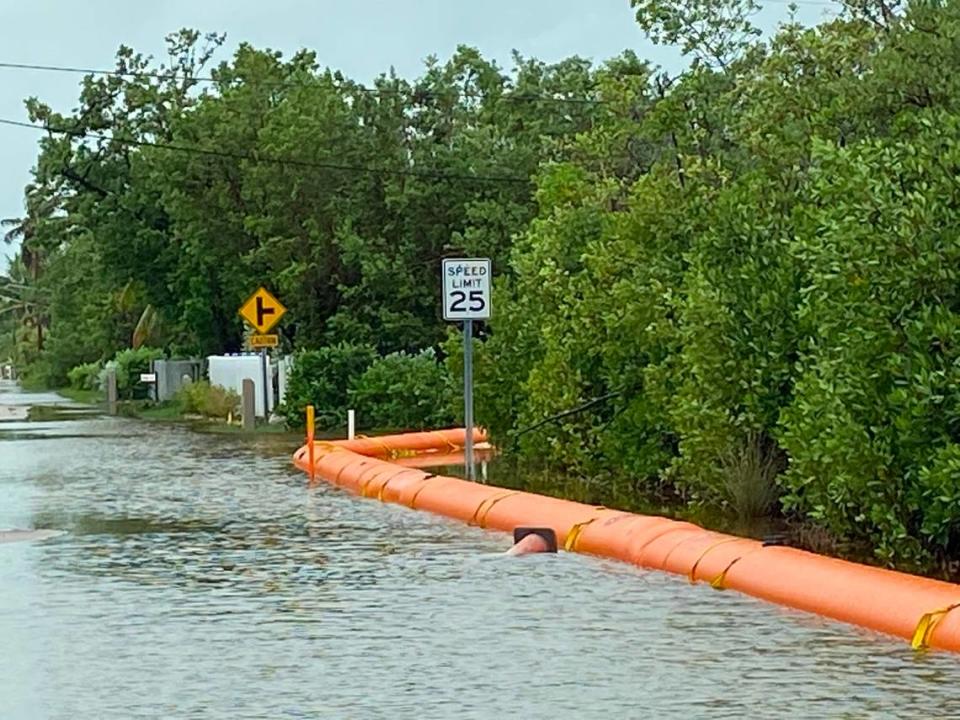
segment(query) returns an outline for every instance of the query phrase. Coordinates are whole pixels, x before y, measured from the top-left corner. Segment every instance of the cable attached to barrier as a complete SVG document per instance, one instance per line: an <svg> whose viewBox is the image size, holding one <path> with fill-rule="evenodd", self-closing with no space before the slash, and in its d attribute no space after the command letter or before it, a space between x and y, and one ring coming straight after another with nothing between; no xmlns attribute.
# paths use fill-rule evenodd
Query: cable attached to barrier
<svg viewBox="0 0 960 720"><path fill-rule="evenodd" d="M918 622L911 641L911 645L914 650L924 650L929 648L933 633L940 621L950 612L960 606L960 602L958 602L930 612L923 614Z"/></svg>

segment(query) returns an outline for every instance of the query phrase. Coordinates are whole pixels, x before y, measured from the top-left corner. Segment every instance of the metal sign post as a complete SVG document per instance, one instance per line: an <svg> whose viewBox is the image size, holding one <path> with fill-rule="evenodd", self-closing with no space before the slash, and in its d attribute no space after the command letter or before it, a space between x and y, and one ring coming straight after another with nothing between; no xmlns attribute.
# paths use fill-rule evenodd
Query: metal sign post
<svg viewBox="0 0 960 720"><path fill-rule="evenodd" d="M465 463L466 479L471 480L475 478L473 436L474 429L473 404L473 319L465 319L463 333L464 341L464 415L466 435L465 440Z"/></svg>
<svg viewBox="0 0 960 720"><path fill-rule="evenodd" d="M464 379L465 463L466 479L473 480L475 476L474 449L473 436L474 426L473 387L473 320L489 320L491 313L491 264L489 259L444 259L442 265L444 300L444 319L450 321L463 321L464 351Z"/></svg>
<svg viewBox="0 0 960 720"><path fill-rule="evenodd" d="M251 345L255 348L260 348L262 370L264 417L264 421L269 421L269 361L266 348L278 346L279 339L277 335L266 335L279 321L286 312L286 308L265 287L261 287L252 294L239 309L239 313L248 324L258 331L259 335L254 335L251 339Z"/></svg>
<svg viewBox="0 0 960 720"><path fill-rule="evenodd" d="M261 357L263 388L264 418L265 422L269 422L269 415L270 411L269 402L268 375L268 369L269 361L266 348L262 347L260 351Z"/></svg>

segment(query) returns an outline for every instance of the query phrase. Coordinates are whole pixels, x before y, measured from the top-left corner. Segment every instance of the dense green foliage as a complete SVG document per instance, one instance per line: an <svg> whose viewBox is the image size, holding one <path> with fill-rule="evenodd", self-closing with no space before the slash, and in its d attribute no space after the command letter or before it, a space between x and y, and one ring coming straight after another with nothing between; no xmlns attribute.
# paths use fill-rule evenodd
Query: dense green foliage
<svg viewBox="0 0 960 720"><path fill-rule="evenodd" d="M173 402L183 415L199 415L210 418L224 419L230 415L238 413L240 406L240 397L236 392L217 386L211 386L209 382L203 380L183 385L177 392Z"/></svg>
<svg viewBox="0 0 960 720"><path fill-rule="evenodd" d="M67 373L68 382L70 387L76 390L95 390L99 389L100 381L100 375L103 367L101 362L96 361L89 363L84 363L76 366Z"/></svg>
<svg viewBox="0 0 960 720"><path fill-rule="evenodd" d="M401 351L381 357L351 382L348 395L349 406L356 409L359 414L358 420L362 427L395 430L416 430L449 427L454 423L454 399L461 397L455 394L452 380L445 367L437 362L436 354L431 348L416 354L408 354Z"/></svg>
<svg viewBox="0 0 960 720"><path fill-rule="evenodd" d="M118 55L119 75L86 78L77 111L63 116L35 99L27 103L33 119L55 129L44 139L24 217L10 226L22 249L0 293L17 322L0 331L28 371L57 383L75 365L103 360L139 340L176 352L205 353L239 350L243 333L235 308L262 281L276 291L291 311L281 330L285 349L298 351L285 416L299 425L305 403L316 405L320 427L339 428L351 402L374 424L417 427L450 421L451 377L459 377L460 343L439 318L439 260L452 255L490 256L497 274L492 323L479 329L477 415L502 447L598 485L756 514L773 510L839 537L871 544L881 562L927 568L960 552L960 352L953 339L960 324L960 191L955 180L960 169L960 3L848 3L838 17L812 29L789 23L764 41L751 24L752 0L632 0L640 26L655 40L679 45L692 59L684 73L670 78L628 52L596 68L576 57L551 66L519 57L509 74L465 47L444 64L432 58L414 82L385 74L367 89L317 65L308 51L288 59L243 45L229 62L207 70L221 38L186 31L170 38L174 63L160 77L138 74L153 67L128 48ZM442 349L443 369L429 349Z"/></svg>
<svg viewBox="0 0 960 720"><path fill-rule="evenodd" d="M140 374L149 372L152 361L163 357L163 353L160 349L143 347L136 349L127 349L119 351L100 371L100 384L102 388L105 384L104 375L106 370L112 369L116 372L118 396L123 399L143 399L149 395L149 387L140 382Z"/></svg>
<svg viewBox="0 0 960 720"><path fill-rule="evenodd" d="M362 375L377 359L376 349L372 345L345 343L325 346L317 350L300 351L295 357L293 368L288 380L284 409L287 424L295 428L304 425L304 410L307 405L313 405L315 409L316 427L324 430L341 429L345 428L349 388L352 381Z"/></svg>
<svg viewBox="0 0 960 720"><path fill-rule="evenodd" d="M768 45L749 41L737 12L688 46L699 61L669 85L655 79L646 88L651 98L639 121L613 114L577 140L583 156L543 169L538 184L539 215L513 246L511 275L499 280L494 334L483 351L480 412L501 443L516 435L523 453L548 457L587 476L645 478L651 491L666 488L691 501L733 505L750 514L781 494L782 510L842 537L868 541L883 561L917 568L960 551L960 453L960 364L951 339L959 323L957 133L960 111L956 42L960 41L960 4L947 3L873 17L868 6L812 30L789 24ZM679 22L676 7L710 4L636 2L641 21L678 43L693 26ZM650 150L631 174L609 170L626 136ZM610 399L526 434L518 431L550 415L611 394Z"/></svg>

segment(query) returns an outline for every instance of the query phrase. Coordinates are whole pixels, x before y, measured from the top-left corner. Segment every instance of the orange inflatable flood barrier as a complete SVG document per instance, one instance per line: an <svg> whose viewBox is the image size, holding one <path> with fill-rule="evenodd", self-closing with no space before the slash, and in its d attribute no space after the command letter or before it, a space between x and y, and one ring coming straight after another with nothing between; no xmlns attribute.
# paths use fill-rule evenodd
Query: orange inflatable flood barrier
<svg viewBox="0 0 960 720"><path fill-rule="evenodd" d="M356 494L431 512L481 527L510 532L521 525L552 528L562 549L606 557L685 576L692 582L706 582L718 589L732 589L774 603L908 639L916 649L932 647L960 652L960 585L831 558L797 549L710 531L690 523L654 516L645 516L438 475L397 463L419 464L417 455L426 452L447 463L464 444L466 431L456 429L339 441L314 441L312 452L309 443L293 454L298 468ZM473 439L480 444L486 437L478 430Z"/></svg>

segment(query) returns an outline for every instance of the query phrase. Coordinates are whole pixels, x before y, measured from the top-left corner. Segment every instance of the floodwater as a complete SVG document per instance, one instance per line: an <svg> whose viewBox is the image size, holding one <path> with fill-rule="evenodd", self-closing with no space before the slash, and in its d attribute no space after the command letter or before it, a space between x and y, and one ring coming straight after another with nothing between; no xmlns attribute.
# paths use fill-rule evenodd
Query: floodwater
<svg viewBox="0 0 960 720"><path fill-rule="evenodd" d="M309 490L289 462L290 440L202 434L180 427L66 412L37 421L0 421L0 528L60 530L43 540L0 543L0 716L3 720L61 718L554 718L960 718L960 657L944 653L915 654L905 642L791 611L671 576L578 555L503 557L509 538L399 507L351 497L324 485ZM56 396L29 395L0 382L0 406L62 403Z"/></svg>

